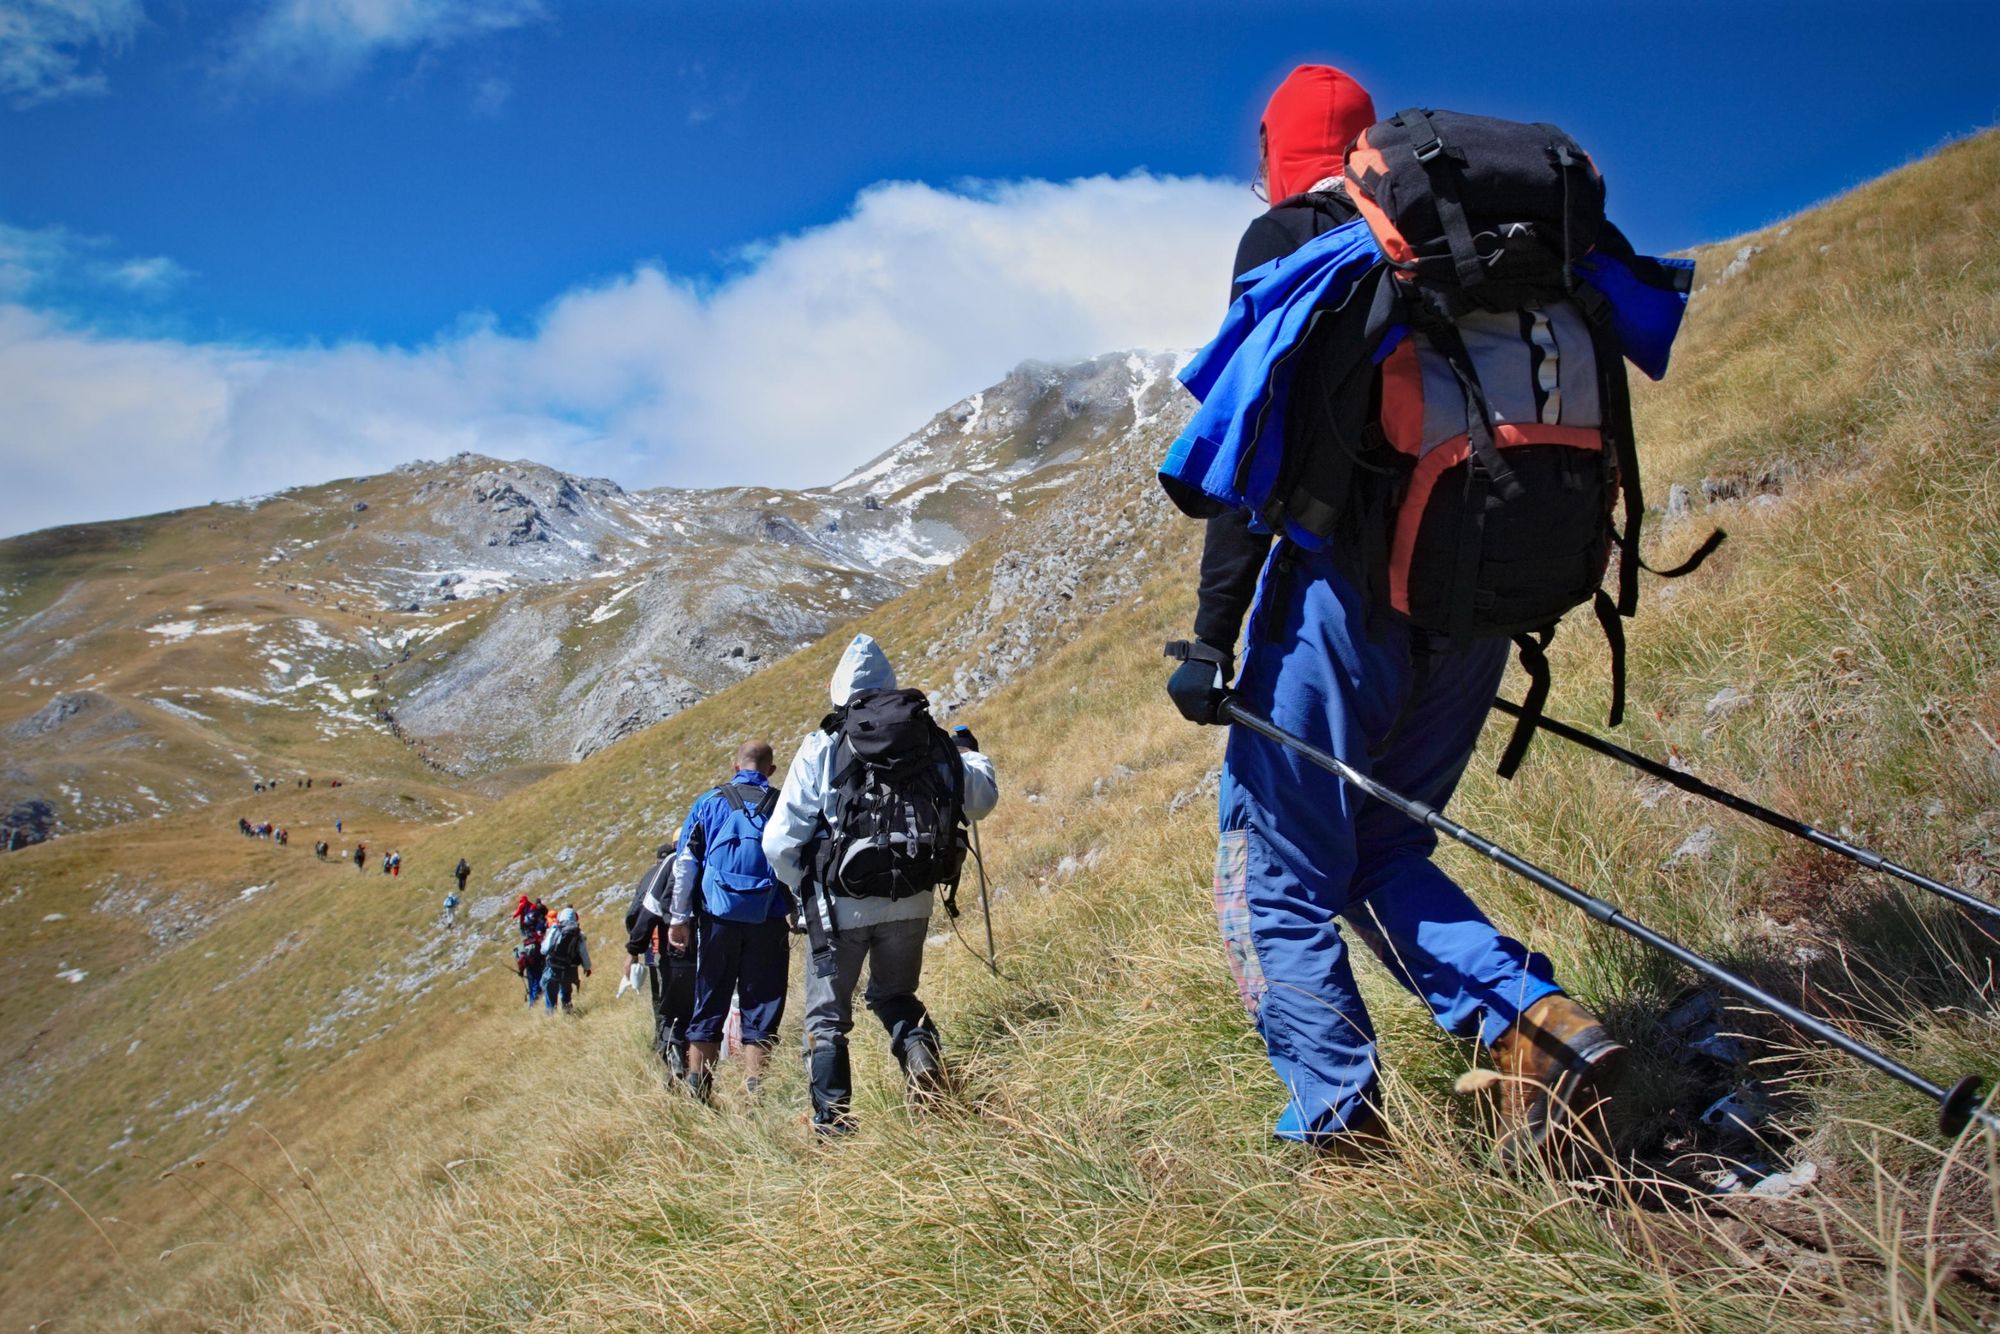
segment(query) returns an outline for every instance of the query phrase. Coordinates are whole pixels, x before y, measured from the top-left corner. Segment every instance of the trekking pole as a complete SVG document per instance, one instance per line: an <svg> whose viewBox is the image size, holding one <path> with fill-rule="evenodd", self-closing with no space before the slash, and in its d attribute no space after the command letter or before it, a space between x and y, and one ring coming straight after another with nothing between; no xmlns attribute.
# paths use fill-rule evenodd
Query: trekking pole
<svg viewBox="0 0 2000 1334"><path fill-rule="evenodd" d="M1927 877L1869 850L1827 833L1793 817L1782 814L1571 725L1543 716L1537 720L1536 726L1584 748L1619 761L1692 794L1700 796L1787 833L1989 917L2000 920L2000 907L1954 886ZM1520 706L1497 696L1493 704L1498 711L1517 718L1523 714Z"/></svg>
<svg viewBox="0 0 2000 1334"><path fill-rule="evenodd" d="M1461 843L1581 910L1600 922L1625 933L1695 970L1710 980L1939 1103L1939 1126L1944 1134L1955 1137L1972 1119L1988 1130L2000 1132L2000 1117L1981 1107L1981 1080L1968 1074L1946 1090L1897 1061L1625 915L1612 904L1590 894L1453 821L1430 806L1397 793L1328 752L1318 748L1225 698L1218 709L1221 717L1295 751L1367 795Z"/></svg>
<svg viewBox="0 0 2000 1334"><path fill-rule="evenodd" d="M980 845L976 820L970 823L971 842L980 884L980 894L987 949L987 961L989 970L997 976L998 972L990 908L990 900Z"/></svg>

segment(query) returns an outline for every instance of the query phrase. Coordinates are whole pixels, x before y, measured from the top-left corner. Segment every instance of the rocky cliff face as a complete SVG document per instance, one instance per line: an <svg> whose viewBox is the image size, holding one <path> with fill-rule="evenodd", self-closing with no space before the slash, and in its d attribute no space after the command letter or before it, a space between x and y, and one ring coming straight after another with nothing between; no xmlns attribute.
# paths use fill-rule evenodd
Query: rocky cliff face
<svg viewBox="0 0 2000 1334"><path fill-rule="evenodd" d="M615 482L470 455L406 465L390 473L97 529L55 530L0 544L0 803L47 802L60 828L80 828L196 802L261 776L372 765L376 754L459 775L576 759L662 719L892 598L996 528L1026 523L1018 589L994 604L1017 620L1067 576L1034 563L1095 558L1097 513L1077 512L1076 478L1103 479L1102 454L1155 439L1182 399L1171 354L1119 353L1068 367L1031 363L952 406L852 475L825 487L625 490ZM968 690L1009 670L1005 653L968 675ZM1063 528L1084 524L1085 550L1065 550Z"/></svg>

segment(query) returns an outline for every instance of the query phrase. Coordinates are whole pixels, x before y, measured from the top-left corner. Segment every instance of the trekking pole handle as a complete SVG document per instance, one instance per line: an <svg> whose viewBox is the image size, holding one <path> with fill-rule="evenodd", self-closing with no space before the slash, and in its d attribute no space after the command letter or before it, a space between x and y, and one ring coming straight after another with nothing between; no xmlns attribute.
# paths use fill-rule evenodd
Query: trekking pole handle
<svg viewBox="0 0 2000 1334"><path fill-rule="evenodd" d="M1825 832L1801 820L1776 811L1569 724L1544 716L1537 718L1536 727L1592 751L1618 761L1691 794L1708 799L1751 818L1854 861L1871 870L1894 877L1978 913L2000 921L2000 906L1903 866L1878 853ZM1510 717L1521 718L1522 707L1497 696L1493 707Z"/></svg>
<svg viewBox="0 0 2000 1334"><path fill-rule="evenodd" d="M1611 903L1592 895L1444 816L1436 808L1393 791L1334 755L1246 710L1230 696L1217 709L1223 719L1289 748L1368 795L1476 851L1595 918L1686 965L1721 986L1938 1103L1940 1130L1954 1138L1974 1119L1984 1128L2000 1135L2000 1116L1979 1107L1981 1082L1977 1075L1967 1075L1947 1090L1877 1050L1622 913Z"/></svg>

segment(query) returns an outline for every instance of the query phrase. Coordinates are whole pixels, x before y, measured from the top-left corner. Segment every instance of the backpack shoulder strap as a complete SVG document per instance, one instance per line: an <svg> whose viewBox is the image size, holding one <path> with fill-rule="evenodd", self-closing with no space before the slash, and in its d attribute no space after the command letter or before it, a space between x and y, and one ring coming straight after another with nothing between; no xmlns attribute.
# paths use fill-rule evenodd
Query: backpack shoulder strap
<svg viewBox="0 0 2000 1334"><path fill-rule="evenodd" d="M768 820L775 810L781 798L781 790L775 786L767 786L753 813L761 820Z"/></svg>
<svg viewBox="0 0 2000 1334"><path fill-rule="evenodd" d="M721 785L715 790L734 811L741 813L745 811L748 805L747 797L740 791L743 785L732 782Z"/></svg>

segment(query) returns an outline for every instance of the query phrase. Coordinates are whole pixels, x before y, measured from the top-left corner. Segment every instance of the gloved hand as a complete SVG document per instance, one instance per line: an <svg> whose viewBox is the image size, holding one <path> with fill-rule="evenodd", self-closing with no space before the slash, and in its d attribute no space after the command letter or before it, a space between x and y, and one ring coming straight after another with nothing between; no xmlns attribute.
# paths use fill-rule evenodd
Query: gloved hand
<svg viewBox="0 0 2000 1334"><path fill-rule="evenodd" d="M962 751L977 752L979 748L975 736L967 726L961 724L955 726L952 730L952 738L957 747Z"/></svg>
<svg viewBox="0 0 2000 1334"><path fill-rule="evenodd" d="M1224 686L1233 669L1230 653L1198 641L1177 641L1167 646L1167 655L1180 659L1180 664L1169 677L1167 690L1176 707L1185 719L1198 724L1213 725L1221 721L1218 710L1226 697Z"/></svg>

